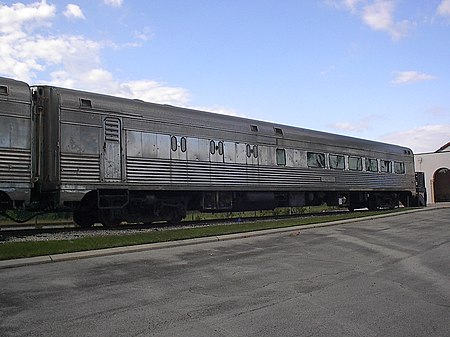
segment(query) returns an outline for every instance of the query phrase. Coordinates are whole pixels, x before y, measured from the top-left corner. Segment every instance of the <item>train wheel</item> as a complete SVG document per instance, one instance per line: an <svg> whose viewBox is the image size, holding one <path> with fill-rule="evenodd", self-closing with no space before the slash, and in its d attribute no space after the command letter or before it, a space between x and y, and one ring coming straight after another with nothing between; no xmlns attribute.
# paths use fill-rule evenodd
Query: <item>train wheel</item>
<svg viewBox="0 0 450 337"><path fill-rule="evenodd" d="M102 209L104 210L100 210L99 215L100 221L104 227L117 227L122 221L121 217L116 213L121 213L110 209Z"/></svg>
<svg viewBox="0 0 450 337"><path fill-rule="evenodd" d="M370 211L377 211L379 206L379 204L378 199L376 195L372 194L373 195L370 195L367 201L367 207L369 210Z"/></svg>
<svg viewBox="0 0 450 337"><path fill-rule="evenodd" d="M74 210L73 217L74 222L78 225L83 228L89 228L93 226L98 221L97 208L97 200L96 193L92 192L88 192L82 199L78 208Z"/></svg>
<svg viewBox="0 0 450 337"><path fill-rule="evenodd" d="M92 214L91 212L83 212L82 210L78 210L74 212L73 217L74 222L79 226L83 228L89 228L93 226L95 224L96 220L96 214Z"/></svg>
<svg viewBox="0 0 450 337"><path fill-rule="evenodd" d="M169 224L176 225L180 223L183 218L180 214L176 213L174 213L172 217L168 220L167 221Z"/></svg>
<svg viewBox="0 0 450 337"><path fill-rule="evenodd" d="M166 221L170 224L175 225L179 224L181 221L186 215L186 209L184 205L180 204L175 207L169 207L165 208L165 212L167 215Z"/></svg>

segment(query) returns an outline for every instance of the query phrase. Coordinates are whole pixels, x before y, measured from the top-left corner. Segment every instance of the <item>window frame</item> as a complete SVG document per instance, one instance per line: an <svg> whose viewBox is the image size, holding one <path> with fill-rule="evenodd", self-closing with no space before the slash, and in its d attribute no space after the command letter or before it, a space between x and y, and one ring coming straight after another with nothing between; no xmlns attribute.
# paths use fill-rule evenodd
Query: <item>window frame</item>
<svg viewBox="0 0 450 337"><path fill-rule="evenodd" d="M379 171L379 166L378 159L374 158L365 158L366 170L366 172L378 173ZM374 166L370 163L374 163L372 162L376 163L376 170L372 169L373 167Z"/></svg>
<svg viewBox="0 0 450 337"><path fill-rule="evenodd" d="M276 151L276 162L278 166L286 166L286 152L284 148L277 148Z"/></svg>
<svg viewBox="0 0 450 337"><path fill-rule="evenodd" d="M384 159L380 160L380 172L383 173L392 173L392 161L388 160L382 160Z"/></svg>
<svg viewBox="0 0 450 337"><path fill-rule="evenodd" d="M346 167L345 160L345 156L340 154L329 154L328 158L329 164L330 169L344 171ZM340 158L341 159L342 167L337 166L333 166L332 163L332 157Z"/></svg>
<svg viewBox="0 0 450 337"><path fill-rule="evenodd" d="M308 168L316 168L325 169L326 167L326 157L325 153L308 151L307 154L307 164ZM316 163L317 165L313 164Z"/></svg>
<svg viewBox="0 0 450 337"><path fill-rule="evenodd" d="M171 146L171 151L176 152L178 149L178 144L177 137L175 136L171 136L171 144L170 148Z"/></svg>
<svg viewBox="0 0 450 337"><path fill-rule="evenodd" d="M406 174L406 169L405 164L404 162L394 161L394 173L397 174ZM400 165L400 170L397 169L398 165Z"/></svg>
<svg viewBox="0 0 450 337"><path fill-rule="evenodd" d="M363 170L363 158L358 156L349 156L348 159L348 167L349 171L360 172L364 171ZM356 159L356 168L353 168L351 162Z"/></svg>
<svg viewBox="0 0 450 337"><path fill-rule="evenodd" d="M180 142L180 147L182 152L186 152L187 150L187 141L186 137L181 137Z"/></svg>

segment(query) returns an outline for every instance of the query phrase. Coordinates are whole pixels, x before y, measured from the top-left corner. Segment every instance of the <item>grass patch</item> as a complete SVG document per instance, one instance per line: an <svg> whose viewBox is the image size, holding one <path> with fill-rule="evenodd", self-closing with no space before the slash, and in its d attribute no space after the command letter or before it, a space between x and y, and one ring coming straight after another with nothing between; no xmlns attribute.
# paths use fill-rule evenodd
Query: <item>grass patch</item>
<svg viewBox="0 0 450 337"><path fill-rule="evenodd" d="M0 245L0 260L39 256L84 251L134 245L173 241L185 239L197 238L255 231L269 229L281 228L334 221L355 218L364 217L381 214L386 214L386 211L378 212L358 212L335 215L320 216L304 218L279 220L229 224L204 227L175 229L171 230L146 232L135 234L129 234L105 236L98 236L67 240L40 241L34 242L7 242ZM397 212L403 209L398 209L391 212Z"/></svg>

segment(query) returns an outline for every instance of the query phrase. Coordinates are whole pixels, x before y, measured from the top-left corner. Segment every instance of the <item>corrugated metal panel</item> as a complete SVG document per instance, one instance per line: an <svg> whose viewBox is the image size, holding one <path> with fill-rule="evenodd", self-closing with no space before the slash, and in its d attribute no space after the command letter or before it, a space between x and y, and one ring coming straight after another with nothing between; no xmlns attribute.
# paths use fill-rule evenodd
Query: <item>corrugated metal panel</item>
<svg viewBox="0 0 450 337"><path fill-rule="evenodd" d="M81 184L88 183L96 183L100 181L100 161L99 156L91 156L72 154L61 154L61 183L77 183Z"/></svg>
<svg viewBox="0 0 450 337"><path fill-rule="evenodd" d="M157 159L127 158L127 179L129 184L156 185L161 189L169 189L176 186L209 187L231 187L238 186L250 189L278 189L282 188L290 190L296 189L325 190L347 190L351 185L352 188L371 189L388 188L392 186L409 188L408 178L402 175L386 174L382 175L374 174L355 173L346 171L320 170L280 167L267 167L246 165L188 161L190 162L161 160Z"/></svg>
<svg viewBox="0 0 450 337"><path fill-rule="evenodd" d="M130 183L137 183L160 184L170 184L170 162L165 160L152 160L140 158L127 158L127 181Z"/></svg>
<svg viewBox="0 0 450 337"><path fill-rule="evenodd" d="M20 182L24 182L31 183L31 154L29 150L10 149L0 148L0 181L3 182L4 181L9 183Z"/></svg>

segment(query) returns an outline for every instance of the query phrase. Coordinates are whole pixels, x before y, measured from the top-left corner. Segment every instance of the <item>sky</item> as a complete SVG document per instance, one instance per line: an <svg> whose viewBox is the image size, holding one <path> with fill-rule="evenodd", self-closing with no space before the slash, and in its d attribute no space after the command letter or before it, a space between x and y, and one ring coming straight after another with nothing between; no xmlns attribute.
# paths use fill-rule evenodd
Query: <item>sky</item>
<svg viewBox="0 0 450 337"><path fill-rule="evenodd" d="M450 0L151 0L147 1L127 0L37 0L31 1L0 1L0 75L24 81L30 84L48 84L227 114L407 146L417 153L433 152L450 141Z"/></svg>

